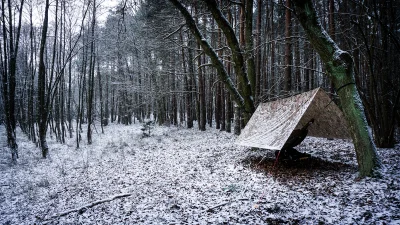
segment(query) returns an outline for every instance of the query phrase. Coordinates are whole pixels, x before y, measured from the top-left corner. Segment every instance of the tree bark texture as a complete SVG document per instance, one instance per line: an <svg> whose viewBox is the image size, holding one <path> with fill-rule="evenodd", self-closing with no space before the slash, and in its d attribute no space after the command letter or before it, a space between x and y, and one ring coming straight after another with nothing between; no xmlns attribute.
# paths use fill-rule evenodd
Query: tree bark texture
<svg viewBox="0 0 400 225"><path fill-rule="evenodd" d="M236 88L231 78L227 73L223 64L212 47L200 32L192 16L182 4L177 0L169 0L182 14L186 21L186 24L189 28L194 36L196 40L201 46L206 54L210 57L212 65L216 68L220 80L225 84L229 91L232 97L238 105L246 111L248 120L255 109L251 95L251 90L250 85L248 81L247 76L241 76L242 81L248 87L246 93L242 95ZM232 28L229 24L225 18L224 26L229 26L222 29L220 25L219 25L222 30L227 29L231 33L230 37L235 35ZM237 68L237 73L243 72L242 68L246 68L244 66L243 55L242 57L241 64L241 68ZM216 13L224 18L218 8ZM239 49L232 50L232 52L236 50L235 54L241 51L240 47ZM234 46L238 46L238 44Z"/></svg>
<svg viewBox="0 0 400 225"><path fill-rule="evenodd" d="M7 14L5 6L5 0L2 0L2 22L3 28L3 49L0 53L4 57L1 57L2 89L3 98L5 114L5 125L7 133L7 144L11 151L11 158L13 162L16 162L18 155L18 146L16 142L16 133L15 104L16 73L17 63L17 56L19 44L19 40L21 27L22 9L24 1L22 0L19 11L19 19L17 27L17 31L16 36L14 42L14 32L13 15L11 1L9 0L7 4L8 8L8 18L6 19L5 15ZM8 20L8 27L6 24Z"/></svg>
<svg viewBox="0 0 400 225"><path fill-rule="evenodd" d="M253 0L246 0L245 3L245 31L246 51L246 55L247 73L249 81L251 86L252 96L255 96L257 91L256 84L257 79L256 78L256 74L254 56L254 52L253 47L254 49L253 32Z"/></svg>
<svg viewBox="0 0 400 225"><path fill-rule="evenodd" d="M285 65L284 86L284 91L287 92L293 91L292 90L292 45L291 40L292 36L291 27L291 20L292 16L291 15L291 11L290 6L291 8L290 0L286 0L285 21Z"/></svg>
<svg viewBox="0 0 400 225"><path fill-rule="evenodd" d="M327 73L332 80L339 95L343 111L348 123L351 135L355 148L359 170L360 177L371 176L378 176L381 165L380 160L376 152L376 148L368 131L368 126L364 112L364 110L356 85L354 84L355 80L354 76L353 59L349 53L340 49L323 28L318 18L311 0L293 0L296 15L308 37L314 49L317 51L325 65Z"/></svg>
<svg viewBox="0 0 400 225"><path fill-rule="evenodd" d="M232 27L228 20L225 17L220 10L216 1L214 0L204 0L207 6L218 25L225 35L228 45L231 49L232 57L234 64L234 68L242 87L241 89L244 102L244 107L238 104L244 111L243 111L245 123L250 119L250 117L255 110L253 95L250 81L246 69L245 58L242 52L243 51ZM254 67L254 60L253 65Z"/></svg>
<svg viewBox="0 0 400 225"><path fill-rule="evenodd" d="M96 2L95 0L92 2L93 6L93 11L91 25L90 51L89 73L88 86L88 98L87 109L88 107L87 114L88 125L87 132L87 138L88 144L92 144L92 126L94 121L93 117L94 97L94 79L96 58L95 53L95 35L96 13Z"/></svg>
<svg viewBox="0 0 400 225"><path fill-rule="evenodd" d="M39 61L38 84L38 106L39 128L39 138L40 144L42 151L42 157L46 159L48 152L48 147L46 139L47 127L48 109L49 109L46 98L46 69L44 59L44 55L47 37L48 21L49 4L49 0L46 0L45 12L43 25L42 30L40 46L39 57Z"/></svg>

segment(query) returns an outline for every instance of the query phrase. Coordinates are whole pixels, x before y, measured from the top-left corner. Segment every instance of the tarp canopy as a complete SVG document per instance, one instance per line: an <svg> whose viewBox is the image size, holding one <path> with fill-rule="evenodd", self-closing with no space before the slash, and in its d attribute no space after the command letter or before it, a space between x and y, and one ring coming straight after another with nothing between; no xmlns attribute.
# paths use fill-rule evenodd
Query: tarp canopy
<svg viewBox="0 0 400 225"><path fill-rule="evenodd" d="M309 126L308 136L331 138L349 139L350 137L347 127L347 123L342 112L338 107L330 98L323 89L319 88L313 90L287 98L282 99L275 101L260 104L245 127L242 131L236 142L237 144L246 146L277 150L281 150L288 139L293 130L300 129L309 121L314 118L316 122Z"/></svg>

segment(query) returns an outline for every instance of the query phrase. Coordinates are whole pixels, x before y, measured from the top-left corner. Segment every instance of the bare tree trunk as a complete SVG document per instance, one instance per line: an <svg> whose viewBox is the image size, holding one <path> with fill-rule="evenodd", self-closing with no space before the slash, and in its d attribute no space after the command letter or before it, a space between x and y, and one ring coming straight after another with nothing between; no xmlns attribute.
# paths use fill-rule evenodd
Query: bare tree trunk
<svg viewBox="0 0 400 225"><path fill-rule="evenodd" d="M84 97L86 82L87 58L87 54L86 47L82 47L82 59L80 67L80 73L78 83L78 106L77 110L76 129L76 139L77 149L78 149L80 145L82 129L82 125L84 118ZM87 45L85 32L82 38L83 46Z"/></svg>
<svg viewBox="0 0 400 225"><path fill-rule="evenodd" d="M229 134L231 132L232 128L232 124L233 114L232 110L233 106L230 94L231 93L227 92L227 96L226 111L226 130ZM227 67L227 72L230 77L231 75L231 71L230 58L228 55L227 59L227 63L226 61Z"/></svg>
<svg viewBox="0 0 400 225"><path fill-rule="evenodd" d="M245 124L250 118L250 117L255 110L252 88L251 87L251 83L249 80L248 74L246 70L245 59L242 53L242 49L232 27L220 10L216 1L214 0L204 0L207 6L218 25L225 35L228 44L231 49L232 57L234 64L235 71L238 76L239 81L242 85L241 91L244 105L238 104L239 107L243 108L243 112ZM254 67L254 61L253 64Z"/></svg>
<svg viewBox="0 0 400 225"><path fill-rule="evenodd" d="M224 84L220 84L221 86L220 90L221 106L221 113L220 111L221 119L221 125L220 129L221 131L225 131L226 129L226 114L225 109L226 105L225 92Z"/></svg>
<svg viewBox="0 0 400 225"><path fill-rule="evenodd" d="M110 100L109 100L110 84L110 77L109 73L107 73L105 79L106 79L106 83L105 100L105 118L107 119L107 123L110 116L109 104Z"/></svg>
<svg viewBox="0 0 400 225"><path fill-rule="evenodd" d="M93 3L93 9L91 27L90 49L89 73L88 86L88 99L87 108L88 106L87 115L87 121L88 125L87 132L87 138L88 144L92 144L92 127L91 127L94 122L93 116L94 98L94 84L95 62L96 58L95 53L95 36L96 14L96 0L93 0L92 5Z"/></svg>
<svg viewBox="0 0 400 225"><path fill-rule="evenodd" d="M65 76L66 68L65 70L66 64L66 51L67 53L66 44L67 40L66 35L67 30L66 27L66 14L65 3L63 0L61 3L61 9L62 19L60 20L61 26L61 32L60 39L63 41L60 41L60 47L61 55L60 59L61 73L61 77L60 81L61 85L61 110L60 108L61 114L60 112L61 116L62 139L62 143L65 143L65 137L67 137L66 124L67 124L66 117L66 97L65 99L66 89Z"/></svg>
<svg viewBox="0 0 400 225"><path fill-rule="evenodd" d="M35 62L36 54L34 54L34 43L34 36L33 29L34 31L33 24L33 6L31 6L30 9L30 34L29 32L30 42L31 55L30 64L30 78L31 76L30 83L30 91L29 98L28 109L30 124L30 132L31 140L35 143L37 144L36 139L35 125L34 108L34 90L35 84L34 86L35 74L35 69L34 65L36 64Z"/></svg>
<svg viewBox="0 0 400 225"><path fill-rule="evenodd" d="M301 90L302 82L301 78L300 61L301 58L300 53L301 55L300 46L300 38L295 38L295 45L294 50L295 54L294 65L295 70L294 74L295 80L295 91L299 91ZM300 37L299 30L299 24L297 23L294 25L295 27L296 36Z"/></svg>
<svg viewBox="0 0 400 225"><path fill-rule="evenodd" d="M270 44L266 43L261 44L261 39L260 41L260 50L261 52L260 57L260 71L259 98L258 103L263 102L268 98L269 92L269 75L268 75L271 70L270 58ZM270 43L271 41L269 31L270 21L269 16L270 14L269 9L268 2L265 2L265 21L264 30L262 25L260 29L261 33L262 34L260 34L262 38ZM261 46L262 46L262 50L261 50Z"/></svg>
<svg viewBox="0 0 400 225"><path fill-rule="evenodd" d="M189 70L188 79L188 87L187 91L189 92L187 96L186 104L187 110L187 125L188 129L193 127L193 122L195 114L196 108L196 104L194 104L194 100L193 96L196 92L196 87L194 78L195 74L193 62L193 50L191 49L194 45L194 42L192 41L190 36L188 34L188 47L189 45L188 54L188 72Z"/></svg>
<svg viewBox="0 0 400 225"><path fill-rule="evenodd" d="M52 123L51 123L53 126L54 119L56 124L54 127L54 132L56 136L56 140L60 142L61 138L60 137L60 132L61 134L59 107L60 107L59 100L59 85L55 84L54 85L54 92L53 94L51 88L52 84L51 83L53 79L55 72L55 68L57 52L57 41L58 31L59 25L58 27L58 22L56 22L54 28L54 37L52 53L52 57L50 71L50 80L48 81L47 102L49 108L53 115L50 119ZM56 0L55 3L55 21L58 21L58 11L59 7L58 4L58 0ZM55 100L53 101L49 101L49 97L50 95L50 99Z"/></svg>
<svg viewBox="0 0 400 225"><path fill-rule="evenodd" d="M270 78L270 85L265 85L271 89L271 91L270 91L272 95L276 93L276 89L278 85L276 85L277 80L276 77L277 77L275 71L276 55L275 50L276 52L276 41L274 40L275 36L274 37L275 33L274 14L274 4L275 3L271 2L270 15L269 22L270 20L270 41L271 39L270 50L271 58L270 65L271 63L270 75L269 80Z"/></svg>
<svg viewBox="0 0 400 225"><path fill-rule="evenodd" d="M67 118L68 116L69 130L69 135L71 139L73 137L73 133L72 116L72 106L71 108L72 100L72 60L69 60L68 65L68 96L67 109L68 113ZM69 37L69 48L73 47L72 46L72 32Z"/></svg>
<svg viewBox="0 0 400 225"><path fill-rule="evenodd" d="M291 40L292 36L291 27L291 7L290 0L286 0L285 22L285 66L284 87L284 91L288 92L292 91L292 64L293 66L292 59L292 53Z"/></svg>
<svg viewBox="0 0 400 225"><path fill-rule="evenodd" d="M221 90L222 88L220 83L219 82L215 84L215 115L216 129L220 129L221 127L221 113L222 109L221 102Z"/></svg>
<svg viewBox="0 0 400 225"><path fill-rule="evenodd" d="M333 0L329 0L329 13L328 18L329 30L329 34L332 39L333 40L335 41L336 40L335 35L336 30L335 21L335 1ZM330 81L330 92L333 93L334 93L334 86L332 78ZM332 95L331 97L333 97Z"/></svg>
<svg viewBox="0 0 400 225"><path fill-rule="evenodd" d="M172 124L176 126L178 125L178 107L176 89L176 76L175 63L175 54L173 54L172 56L171 54L172 66L172 79L171 83L172 89L172 97L171 101L172 109L172 116L171 121L172 119Z"/></svg>
<svg viewBox="0 0 400 225"><path fill-rule="evenodd" d="M257 82L255 67L254 56L254 52L253 47L254 49L253 32L253 0L246 0L245 3L245 30L244 32L246 48L247 70L248 78L251 85L251 92L252 90L251 96L255 96L256 94L256 80Z"/></svg>
<svg viewBox="0 0 400 225"><path fill-rule="evenodd" d="M99 83L99 91L100 109L100 122L101 126L102 134L104 134L104 125L107 125L105 121L104 123L104 115L103 104L104 106L103 99L102 81L101 78L102 76L100 72L100 63L98 59L97 62L97 75Z"/></svg>
<svg viewBox="0 0 400 225"><path fill-rule="evenodd" d="M206 69L201 66L203 61L205 61L205 56L206 55L202 54L198 56L198 66L198 90L199 118L198 117L199 123L199 130L204 131L206 130L206 112L205 91L205 85L204 70ZM201 46L205 51L204 46L203 47L199 41L198 44L198 48L199 50ZM195 12L197 16L198 15L197 10L197 8L195 8ZM199 18L196 17L197 23ZM204 28L205 30L205 24L203 24Z"/></svg>
<svg viewBox="0 0 400 225"><path fill-rule="evenodd" d="M24 1L22 0L18 11L19 14L18 25L13 24L14 19L12 9L12 4L10 0L8 0L8 19L6 16L5 0L2 0L2 14L3 36L3 51L0 50L1 59L2 87L5 116L5 120L7 135L7 144L11 151L11 158L13 162L16 162L18 157L18 146L16 142L16 130L15 107L16 72L17 66L17 57L19 45L19 41L21 28L22 12ZM14 36L14 28L17 28L16 38ZM8 27L6 24L8 20ZM7 38L7 33L9 34Z"/></svg>
<svg viewBox="0 0 400 225"><path fill-rule="evenodd" d="M313 60L309 57L311 54L308 47L308 44L305 44L304 53L304 64L306 68L304 70L304 80L303 91L307 91L310 90L310 68L311 64L310 61Z"/></svg>
<svg viewBox="0 0 400 225"><path fill-rule="evenodd" d="M246 117L249 119L251 115L255 110L252 98L250 92L246 92L246 98L243 97L236 88L232 80L228 75L221 60L218 57L214 50L207 41L208 40L204 39L197 26L192 16L187 10L179 1L175 0L170 0L170 2L174 4L177 9L181 12L184 17L186 21L187 25L193 34L197 41L202 47L204 51L211 59L212 64L217 70L220 80L225 83L232 96L239 106L239 107L244 108L246 113ZM233 34L230 34L234 36L232 27L229 26L228 30ZM251 90L248 82L243 82L249 86L248 90Z"/></svg>
<svg viewBox="0 0 400 225"><path fill-rule="evenodd" d="M228 91L227 95L226 112L226 131L229 133L231 133L232 129L232 121L233 117L232 108L232 102Z"/></svg>
<svg viewBox="0 0 400 225"><path fill-rule="evenodd" d="M239 18L234 21L239 21L238 31L239 41L240 47L244 49L245 45L244 27L245 21L245 17L244 8L245 6L244 1L246 0L242 0L241 2L242 4L238 6L239 10L234 14L236 19L237 17ZM242 126L241 122L243 118L242 117L241 108L236 105L234 105L234 134L236 135L240 135L240 133ZM236 72L236 84L239 91L243 92L243 84L239 78L238 74Z"/></svg>
<svg viewBox="0 0 400 225"><path fill-rule="evenodd" d="M310 67L310 90L316 88L316 67L317 61L314 48L313 50L312 48L310 51L310 54L312 58L309 60L310 64L309 69ZM310 45L309 43L310 47L312 47L311 43Z"/></svg>
<svg viewBox="0 0 400 225"><path fill-rule="evenodd" d="M44 22L43 22L41 38L39 56L39 61L38 84L38 103L39 125L39 138L40 144L42 151L42 157L46 159L48 152L48 147L46 139L47 127L48 110L49 108L46 99L46 69L44 61L44 56L47 37L48 21L49 4L49 0L46 0L45 6L44 17Z"/></svg>
<svg viewBox="0 0 400 225"><path fill-rule="evenodd" d="M110 112L111 118L111 123L113 123L114 122L116 117L115 106L115 89L112 85L111 96L111 108Z"/></svg>
<svg viewBox="0 0 400 225"><path fill-rule="evenodd" d="M355 147L359 169L360 177L380 175L379 170L381 166L380 160L376 152L376 148L369 132L363 108L357 88L355 85L353 60L350 54L340 49L336 44L323 29L319 21L311 0L291 0L294 4L295 12L311 43L320 56L325 65L329 76L332 79L339 96L344 114L348 122L352 139Z"/></svg>
<svg viewBox="0 0 400 225"><path fill-rule="evenodd" d="M203 71L204 69L205 68L201 68L202 62L202 58L204 58L206 57L202 55L198 57L198 70L199 76L198 74L199 93L199 110L200 114L198 119L200 120L199 128L201 131L205 131L206 129L206 111L205 92L205 80Z"/></svg>
<svg viewBox="0 0 400 225"><path fill-rule="evenodd" d="M240 135L241 127L241 120L237 118L240 118L240 108L236 106L234 106L234 114L235 120L234 118L235 123L234 128L234 134L236 135Z"/></svg>
<svg viewBox="0 0 400 225"><path fill-rule="evenodd" d="M55 130L56 140L61 143L61 127L60 106L61 108L60 99L60 87L56 87L55 92L55 97L53 110L54 118L53 118L55 121Z"/></svg>
<svg viewBox="0 0 400 225"><path fill-rule="evenodd" d="M261 44L262 30L261 32L262 22L262 0L258 0L257 3L257 11L256 32L256 46L255 65L256 63L255 70L256 77L255 82L255 88L253 89L254 93L255 99L256 104L258 104L260 100L261 94L262 81L261 76L261 67L263 67L266 65L261 65L262 57Z"/></svg>
<svg viewBox="0 0 400 225"><path fill-rule="evenodd" d="M353 39L361 40L361 45L356 46L353 56L355 60L356 68L356 82L359 87L363 89L362 99L365 106L368 121L371 126L375 143L378 147L385 148L392 148L395 144L395 126L396 110L399 110L400 99L399 80L397 75L399 70L398 64L400 53L400 47L398 35L392 32L397 29L396 14L399 3L395 1L391 0L389 1L369 1L362 4L354 3L351 4L352 11L359 15L359 19L355 22L350 18L343 19L343 23L350 21L358 28L357 32L347 39ZM355 46L350 45L348 48L354 49ZM348 6L343 3L341 7Z"/></svg>
<svg viewBox="0 0 400 225"><path fill-rule="evenodd" d="M213 87L214 83L213 74L212 68L204 68L205 74L208 74L208 80L204 74L204 79L208 81L209 82L203 82L206 84L208 83L205 88L207 89L206 96L207 102L206 100L207 113L206 111L207 116L206 116L209 127L212 127L213 126L213 122L214 106L216 104L214 100L214 96L216 98L213 93ZM207 64L206 63L206 58L204 55L204 61L203 65Z"/></svg>
<svg viewBox="0 0 400 225"><path fill-rule="evenodd" d="M183 43L184 43L182 31L180 31L180 40L182 44L181 52L182 60L182 64L184 75L184 89L186 93L184 95L184 100L186 115L186 120L187 128L192 128L193 126L193 121L191 107L191 87L190 85L191 75L190 73L192 72L190 68L188 69L190 62L186 63L185 50L184 46L183 48ZM189 57L188 61L191 60L194 60ZM190 44L187 45L190 47ZM190 71L189 73L188 75L188 71Z"/></svg>
<svg viewBox="0 0 400 225"><path fill-rule="evenodd" d="M148 103L148 102L144 100L144 97L142 93L138 93L137 99L138 97L138 102L139 106L141 106L138 110L138 115L139 122L143 122L144 118L145 118L146 110ZM144 91L143 90L142 86L143 80L141 70L142 72L142 69L139 56L139 51L136 49L135 53L136 57L137 64L138 70L137 82L139 87L140 87L140 92Z"/></svg>
<svg viewBox="0 0 400 225"><path fill-rule="evenodd" d="M215 113L216 129L221 129L221 123L224 123L224 115L222 111L223 105L222 93L224 92L224 84L218 81L217 82L215 85ZM218 29L217 36L217 45L219 49L222 49L222 36L221 31L222 30ZM222 50L218 51L218 57L221 58L222 56Z"/></svg>

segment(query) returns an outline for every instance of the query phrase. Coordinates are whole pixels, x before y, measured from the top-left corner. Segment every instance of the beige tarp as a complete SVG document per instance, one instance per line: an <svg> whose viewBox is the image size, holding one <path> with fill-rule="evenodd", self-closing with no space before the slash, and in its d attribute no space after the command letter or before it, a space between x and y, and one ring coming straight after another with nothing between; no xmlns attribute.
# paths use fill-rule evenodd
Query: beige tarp
<svg viewBox="0 0 400 225"><path fill-rule="evenodd" d="M310 119L314 118L315 122L309 127L309 136L346 139L350 138L347 128L347 123L342 112L338 107L322 89L318 88L313 90L287 98L271 102L260 104L246 126L242 131L236 142L237 144L246 146L277 150L282 148L293 130L302 128Z"/></svg>

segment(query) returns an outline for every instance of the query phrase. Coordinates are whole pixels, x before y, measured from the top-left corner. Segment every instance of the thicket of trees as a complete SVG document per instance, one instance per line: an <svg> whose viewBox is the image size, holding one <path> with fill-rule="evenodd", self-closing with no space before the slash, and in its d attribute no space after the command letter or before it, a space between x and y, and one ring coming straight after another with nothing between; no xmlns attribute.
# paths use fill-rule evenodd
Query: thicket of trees
<svg viewBox="0 0 400 225"><path fill-rule="evenodd" d="M259 103L273 100L321 86L333 95L340 82L330 79L332 65L327 65L315 42L308 35L306 22L300 19L302 3L292 0L187 1L169 0L123 0L101 21L105 3L99 0L86 0L80 3L64 0L32 2L1 0L1 27L0 68L2 80L1 90L2 96L1 101L2 121L7 129L7 138L13 160L17 160L18 152L15 131L17 125L41 148L43 157L48 155L46 140L50 135L62 143L68 138L75 138L78 149L84 130L90 145L96 125L105 126L109 123L131 124L153 118L158 124L193 127L195 122L201 131L210 127L239 134ZM349 53L351 57L355 85L359 91L369 124L373 132L373 140L378 147L392 147L395 142L395 132L400 122L399 100L400 96L400 79L398 75L400 61L399 2L393 0L383 1L303 1L317 12L320 24L330 41Z"/></svg>

